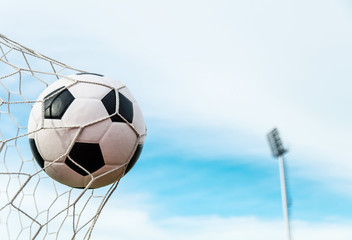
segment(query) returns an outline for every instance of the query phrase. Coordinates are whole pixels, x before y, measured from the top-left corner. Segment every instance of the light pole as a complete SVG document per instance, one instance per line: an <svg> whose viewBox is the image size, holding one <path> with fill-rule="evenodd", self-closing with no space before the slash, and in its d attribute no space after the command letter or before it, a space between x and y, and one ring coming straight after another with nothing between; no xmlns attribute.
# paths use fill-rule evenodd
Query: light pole
<svg viewBox="0 0 352 240"><path fill-rule="evenodd" d="M281 188L282 204L284 221L286 233L286 238L287 240L291 240L289 217L287 200L286 183L285 172L284 159L284 155L288 150L284 148L284 147L280 138L278 130L275 127L272 131L267 134L267 136L269 143L273 156L279 160L280 178Z"/></svg>

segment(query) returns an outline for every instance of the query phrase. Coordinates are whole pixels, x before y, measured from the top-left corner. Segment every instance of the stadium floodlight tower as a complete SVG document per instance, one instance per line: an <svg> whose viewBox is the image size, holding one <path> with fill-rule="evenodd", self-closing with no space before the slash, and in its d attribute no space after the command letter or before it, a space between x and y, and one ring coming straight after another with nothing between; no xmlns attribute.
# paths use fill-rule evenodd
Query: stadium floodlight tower
<svg viewBox="0 0 352 240"><path fill-rule="evenodd" d="M267 136L273 156L279 160L280 177L281 187L282 204L284 221L286 232L286 238L287 240L291 240L290 226L289 221L288 206L287 202L286 183L285 172L284 159L284 155L288 150L284 148L284 147L280 138L277 128L274 128L272 131L267 134Z"/></svg>

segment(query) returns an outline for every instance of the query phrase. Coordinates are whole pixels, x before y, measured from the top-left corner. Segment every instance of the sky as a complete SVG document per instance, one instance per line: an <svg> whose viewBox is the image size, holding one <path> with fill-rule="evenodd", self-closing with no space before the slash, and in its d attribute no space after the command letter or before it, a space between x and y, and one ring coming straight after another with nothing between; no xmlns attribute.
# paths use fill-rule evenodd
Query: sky
<svg viewBox="0 0 352 240"><path fill-rule="evenodd" d="M351 151L352 115L348 110L352 102L352 43L352 3L343 0L277 1L184 0L172 1L150 0L113 1L81 0L74 1L14 0L1 0L0 17L0 33L45 55L76 68L109 76L124 82L135 96L143 111L148 130L145 146L138 163L121 181L117 190L104 209L93 233L93 239L119 239L123 240L142 239L244 239L283 239L284 234L278 162L272 157L265 136L273 127L277 127L289 151L286 157L292 231L293 239L352 239L352 155Z"/></svg>

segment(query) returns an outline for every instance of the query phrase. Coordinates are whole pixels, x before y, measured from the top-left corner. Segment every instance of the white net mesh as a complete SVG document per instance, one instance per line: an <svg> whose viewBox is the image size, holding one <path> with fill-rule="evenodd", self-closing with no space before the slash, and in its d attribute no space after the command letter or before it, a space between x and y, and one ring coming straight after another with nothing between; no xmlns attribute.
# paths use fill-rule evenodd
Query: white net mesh
<svg viewBox="0 0 352 240"><path fill-rule="evenodd" d="M117 186L118 182L106 187L94 190L90 189L73 189L57 183L47 176L34 160L28 143L27 132L28 117L32 107L40 93L51 83L64 76L85 71L76 69L42 55L15 42L0 34L0 235L1 239L90 239L95 223L107 201Z"/></svg>

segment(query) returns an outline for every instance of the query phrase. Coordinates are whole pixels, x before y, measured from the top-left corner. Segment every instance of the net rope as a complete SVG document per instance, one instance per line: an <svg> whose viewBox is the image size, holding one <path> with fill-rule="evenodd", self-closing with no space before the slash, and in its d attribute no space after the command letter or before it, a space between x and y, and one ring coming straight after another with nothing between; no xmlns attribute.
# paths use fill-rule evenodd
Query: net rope
<svg viewBox="0 0 352 240"><path fill-rule="evenodd" d="M51 179L36 163L30 150L28 139L27 120L32 107L40 93L50 84L62 77L72 74L85 73L85 71L76 69L38 53L0 34L0 184L0 239L90 239L95 224L102 210L110 197L117 187L118 181L109 186L98 189L88 189L89 185L84 189L71 188L58 183Z"/></svg>

